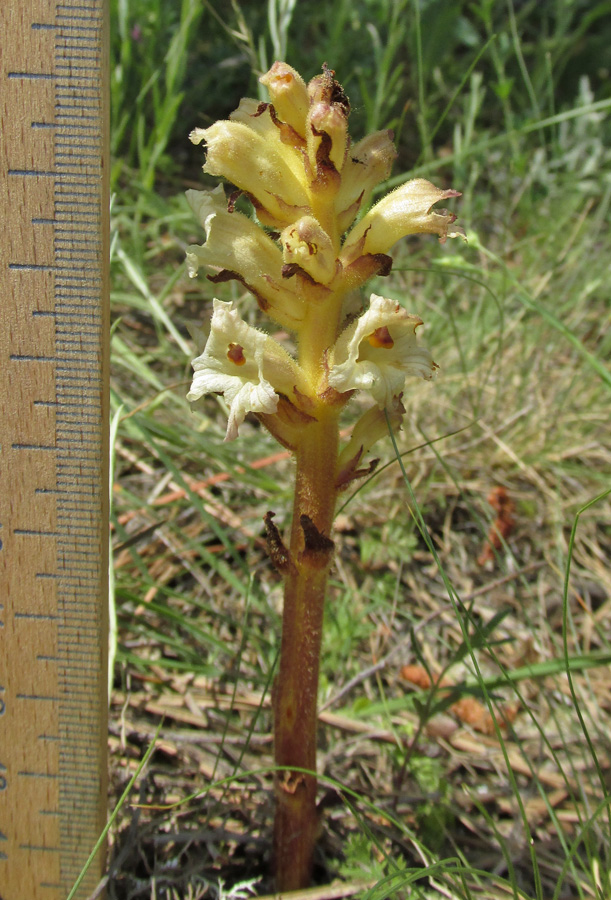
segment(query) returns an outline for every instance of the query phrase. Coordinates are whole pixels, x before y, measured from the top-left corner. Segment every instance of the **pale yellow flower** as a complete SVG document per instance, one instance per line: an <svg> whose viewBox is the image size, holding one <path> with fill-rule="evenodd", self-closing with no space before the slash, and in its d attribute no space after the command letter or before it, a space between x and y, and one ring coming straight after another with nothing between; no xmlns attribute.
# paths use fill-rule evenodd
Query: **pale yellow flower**
<svg viewBox="0 0 611 900"><path fill-rule="evenodd" d="M441 242L445 241L447 237L463 236L461 228L451 228L457 216L444 210L435 211L431 208L441 200L459 196L459 192L452 190L442 190L424 179L413 179L390 193L372 207L347 236L342 252L342 259L351 261L363 254L387 253L394 244L404 236L420 233L438 234Z"/></svg>
<svg viewBox="0 0 611 900"><path fill-rule="evenodd" d="M330 354L328 384L340 393L360 389L370 394L380 408L391 405L393 400L403 392L406 377L410 375L431 380L436 368L428 350L418 344L415 333L422 320L408 313L394 300L371 294L369 308L341 334Z"/></svg>
<svg viewBox="0 0 611 900"><path fill-rule="evenodd" d="M270 141L253 126L236 121L220 121L206 129L195 129L190 135L191 141L196 144L205 139L207 152L204 171L209 174L224 177L250 196L263 223L272 227L284 227L309 210L309 198L305 188L287 162L281 147Z"/></svg>
<svg viewBox="0 0 611 900"><path fill-rule="evenodd" d="M397 155L392 139L392 131L385 130L372 133L351 147L343 169L341 183L335 204L340 225L340 233L344 233L350 226L360 210L367 207L373 190L378 184L389 177L393 161Z"/></svg>
<svg viewBox="0 0 611 900"><path fill-rule="evenodd" d="M282 272L284 262L282 254L276 243L264 231L245 215L237 211L229 212L223 187L219 186L211 191L200 191L190 190L186 192L188 202L205 230L207 240L203 246L193 245L187 248L187 264L190 277L195 277L201 265L214 270L215 274L209 277L216 282L235 278L242 282L256 297L262 310L281 325L292 328L304 318L305 304L303 298L294 291Z"/></svg>
<svg viewBox="0 0 611 900"><path fill-rule="evenodd" d="M306 216L289 226L281 233L280 240L285 265L297 266L315 281L320 284L328 284L336 274L338 265L331 239L313 216Z"/></svg>
<svg viewBox="0 0 611 900"><path fill-rule="evenodd" d="M269 414L277 412L280 395L292 396L296 387L303 387L301 374L295 362L275 340L247 324L231 304L215 299L210 334L202 354L193 361L194 376L187 399L194 402L207 393L222 393L229 406L229 416L225 440L232 440L237 436L239 427L249 412Z"/></svg>

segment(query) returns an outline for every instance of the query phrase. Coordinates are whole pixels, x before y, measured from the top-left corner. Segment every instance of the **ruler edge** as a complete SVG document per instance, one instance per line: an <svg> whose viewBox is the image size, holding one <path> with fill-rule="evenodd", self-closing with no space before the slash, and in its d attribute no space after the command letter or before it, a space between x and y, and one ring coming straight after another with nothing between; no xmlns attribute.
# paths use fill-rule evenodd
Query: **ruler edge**
<svg viewBox="0 0 611 900"><path fill-rule="evenodd" d="M97 828L96 838L102 837L108 817L108 721L109 699L108 652L109 598L109 532L110 492L109 478L110 464L109 430L110 412L110 274L109 270L110 238L110 0L88 0L96 23L95 40L97 58L100 140L98 195L99 227L98 240L99 256L89 270L99 278L99 338L97 362L100 410L97 485L99 489L99 511L96 549L99 553L97 609L98 614L97 659L92 661L98 670L98 680L96 684L97 737L91 741L91 748L97 748L99 797L97 805L91 804L95 814L86 820ZM64 6L64 13L76 13L77 0L66 0L64 5L57 0L24 0L17 12L8 13L8 23L20 23L16 36L26 33L33 23L47 17L57 24L58 6ZM98 884L106 865L106 839L90 865L90 875ZM55 88L57 82L56 51L51 51L49 56ZM11 300L5 322L9 324L18 310ZM55 888L54 897L64 900L64 881L61 887ZM10 845L10 815L19 806L12 801L8 804ZM48 295L50 301L55 302L55 290L52 286ZM57 166L57 149L54 141L53 166ZM57 397L57 374L51 382ZM76 896L86 897L83 885ZM30 214L30 206L24 206L24 215ZM23 57L24 67L28 69L27 58ZM0 885L0 899L5 889ZM53 255L54 265L57 258L55 250Z"/></svg>
<svg viewBox="0 0 611 900"><path fill-rule="evenodd" d="M109 712L111 685L109 675L109 620L110 586L109 567L111 563L110 544L110 511L112 486L110 482L110 174L111 167L110 152L110 0L99 0L102 19L99 32L100 62L100 95L101 107L100 124L102 129L101 152L100 220L101 278L101 346L100 350L101 420L100 438L102 459L100 476L101 482L100 536L101 558L100 578L101 626L100 669L102 701L100 715L100 793L99 816L100 836L106 827L108 815L109 759L108 746ZM105 839L98 855L98 870L100 877L106 865L107 844Z"/></svg>

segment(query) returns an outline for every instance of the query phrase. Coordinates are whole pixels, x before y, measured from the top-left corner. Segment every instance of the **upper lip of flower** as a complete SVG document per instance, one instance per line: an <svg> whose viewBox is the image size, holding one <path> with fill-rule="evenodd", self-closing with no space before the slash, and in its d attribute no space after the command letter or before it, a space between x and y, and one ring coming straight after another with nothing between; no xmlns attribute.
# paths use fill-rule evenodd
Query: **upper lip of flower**
<svg viewBox="0 0 611 900"><path fill-rule="evenodd" d="M309 106L309 99L306 85L299 73L290 66L283 62L275 62L267 73L260 77L259 81L267 87L272 101L280 118L294 129L303 139L305 136L305 121Z"/></svg>

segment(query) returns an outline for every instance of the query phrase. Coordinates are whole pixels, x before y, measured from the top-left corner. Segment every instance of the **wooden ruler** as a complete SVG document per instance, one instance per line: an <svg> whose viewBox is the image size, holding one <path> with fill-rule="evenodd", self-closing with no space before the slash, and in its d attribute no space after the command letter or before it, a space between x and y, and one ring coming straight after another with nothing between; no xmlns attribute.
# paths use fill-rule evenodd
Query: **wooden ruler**
<svg viewBox="0 0 611 900"><path fill-rule="evenodd" d="M108 351L108 227L107 15L106 0L0 0L0 615L0 900L65 900L105 823L106 795L108 491L107 487ZM98 859L76 896L88 898L100 879L102 860Z"/></svg>

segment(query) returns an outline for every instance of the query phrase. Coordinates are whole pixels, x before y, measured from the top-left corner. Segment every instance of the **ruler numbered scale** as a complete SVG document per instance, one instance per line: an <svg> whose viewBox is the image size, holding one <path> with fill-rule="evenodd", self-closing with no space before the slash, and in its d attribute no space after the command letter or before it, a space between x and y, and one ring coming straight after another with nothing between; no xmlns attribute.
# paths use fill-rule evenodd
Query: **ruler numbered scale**
<svg viewBox="0 0 611 900"><path fill-rule="evenodd" d="M0 524L0 900L65 900L103 827L106 815L106 751L108 503L107 472L108 281L107 0L56 3L43 0L6 1L0 4L0 119ZM103 860L97 859L76 896L87 898L99 882Z"/></svg>

